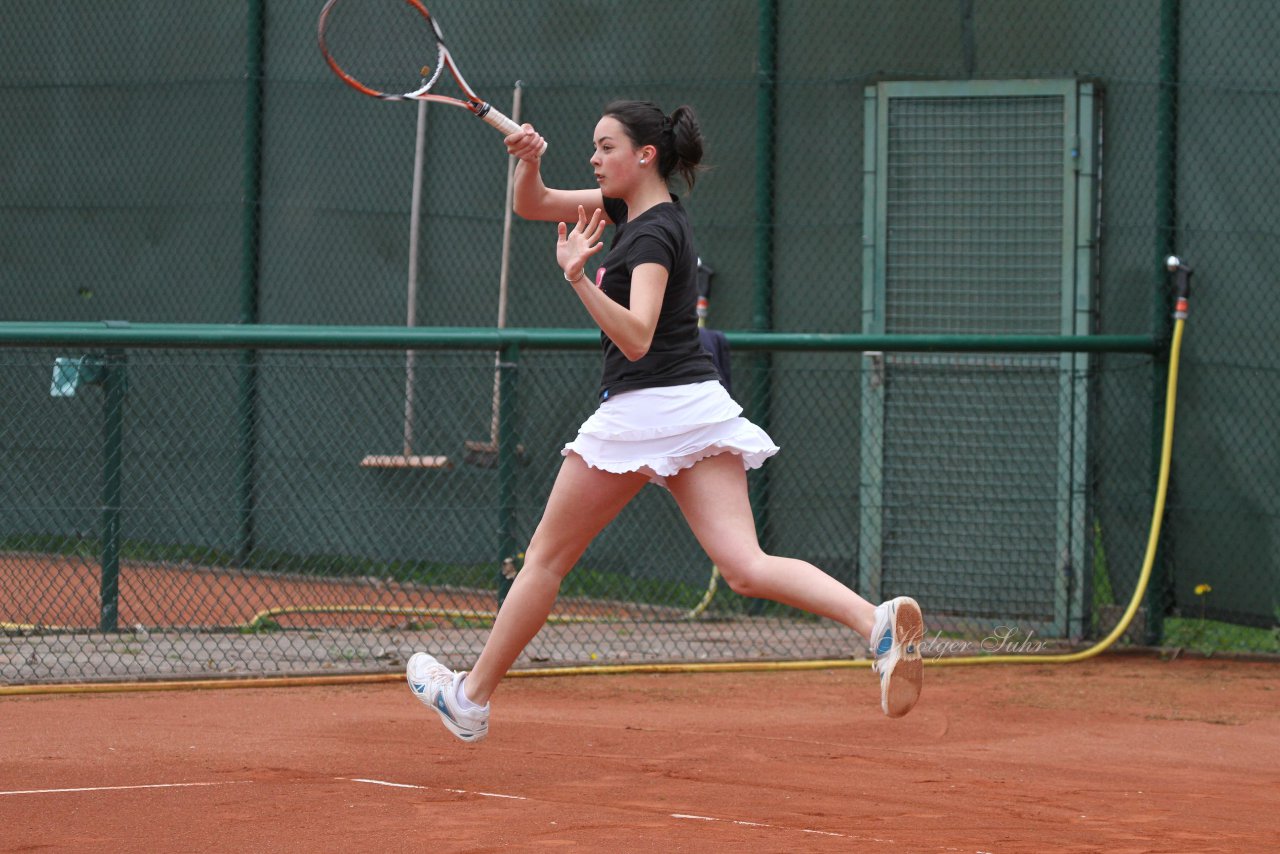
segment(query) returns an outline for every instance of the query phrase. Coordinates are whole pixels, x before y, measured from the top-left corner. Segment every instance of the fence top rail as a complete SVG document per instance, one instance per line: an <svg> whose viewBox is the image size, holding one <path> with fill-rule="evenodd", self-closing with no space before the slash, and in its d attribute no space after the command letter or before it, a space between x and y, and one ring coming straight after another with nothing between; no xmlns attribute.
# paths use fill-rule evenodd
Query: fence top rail
<svg viewBox="0 0 1280 854"><path fill-rule="evenodd" d="M228 349L423 350L497 350L511 347L557 350L588 350L598 348L601 334L593 329L286 325L139 323L104 321L100 322L0 322L0 347L55 347ZM851 333L809 333L725 331L727 341L734 349L770 351L929 352L1106 352L1152 353L1160 350L1160 341L1148 335L1051 336L1047 335L870 335Z"/></svg>

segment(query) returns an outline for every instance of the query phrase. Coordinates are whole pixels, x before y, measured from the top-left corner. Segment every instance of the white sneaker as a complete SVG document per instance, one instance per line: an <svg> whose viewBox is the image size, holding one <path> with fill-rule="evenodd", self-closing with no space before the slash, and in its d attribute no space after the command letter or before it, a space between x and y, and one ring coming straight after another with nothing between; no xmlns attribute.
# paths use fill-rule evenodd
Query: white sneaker
<svg viewBox="0 0 1280 854"><path fill-rule="evenodd" d="M918 604L911 597L901 596L883 603L876 608L876 617L871 637L871 648L875 658L872 668L880 674L882 701L882 710L890 717L896 718L907 714L916 704L922 689L923 664L920 647L924 633L923 618Z"/></svg>
<svg viewBox="0 0 1280 854"><path fill-rule="evenodd" d="M425 705L437 712L446 728L458 738L468 742L476 742L486 737L488 730L489 705L477 710L464 711L456 700L458 684L466 673L451 671L428 654L420 652L412 655L407 664L406 673L409 686L414 695Z"/></svg>

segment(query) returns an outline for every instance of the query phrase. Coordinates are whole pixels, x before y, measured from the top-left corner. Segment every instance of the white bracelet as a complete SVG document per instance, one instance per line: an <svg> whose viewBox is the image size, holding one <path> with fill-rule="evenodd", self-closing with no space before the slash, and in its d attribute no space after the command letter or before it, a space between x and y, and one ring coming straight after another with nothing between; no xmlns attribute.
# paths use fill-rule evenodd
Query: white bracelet
<svg viewBox="0 0 1280 854"><path fill-rule="evenodd" d="M569 273L564 273L563 276L566 282L572 284L585 276L585 269L580 269L577 275L570 277Z"/></svg>

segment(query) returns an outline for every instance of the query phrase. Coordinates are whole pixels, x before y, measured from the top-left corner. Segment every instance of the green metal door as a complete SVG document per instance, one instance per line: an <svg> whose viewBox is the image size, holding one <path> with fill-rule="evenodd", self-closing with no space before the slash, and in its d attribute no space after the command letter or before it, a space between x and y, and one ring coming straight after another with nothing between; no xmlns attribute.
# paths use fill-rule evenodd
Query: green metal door
<svg viewBox="0 0 1280 854"><path fill-rule="evenodd" d="M931 629L1016 627L1024 635L1068 637L1081 634L1086 533L1087 359L1085 355L1000 353L973 355L866 354L862 393L860 586L874 601L900 594L914 595L934 617ZM866 89L863 330L879 334L1080 335L1091 333L1096 170L1094 87L1074 80L884 82Z"/></svg>

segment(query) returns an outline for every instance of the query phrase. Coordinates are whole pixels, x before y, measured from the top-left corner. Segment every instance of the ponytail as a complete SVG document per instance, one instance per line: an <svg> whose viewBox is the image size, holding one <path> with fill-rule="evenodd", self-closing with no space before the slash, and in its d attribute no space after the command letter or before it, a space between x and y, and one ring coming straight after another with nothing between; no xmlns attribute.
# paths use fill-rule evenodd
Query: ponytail
<svg viewBox="0 0 1280 854"><path fill-rule="evenodd" d="M614 118L622 125L635 146L653 145L657 152L657 162L662 179L669 181L673 174L678 174L691 191L702 168L703 139L696 113L690 105L679 106L668 118L653 102L620 100L612 102L605 107L603 114Z"/></svg>

